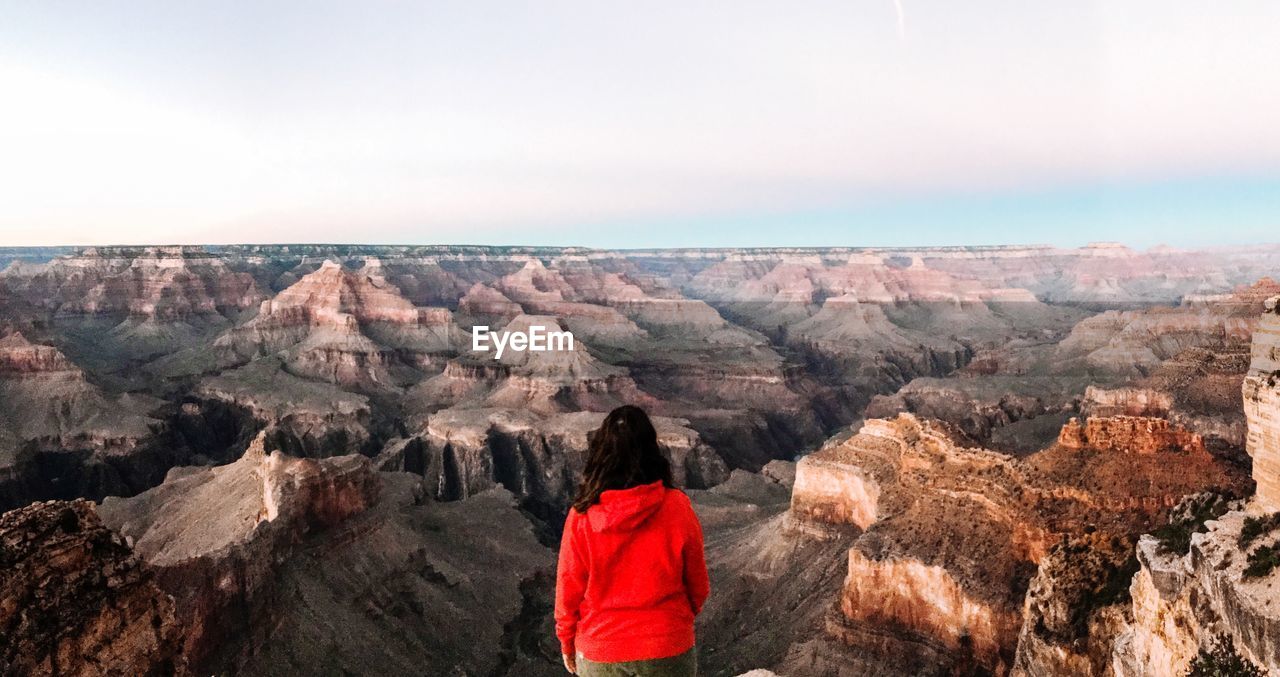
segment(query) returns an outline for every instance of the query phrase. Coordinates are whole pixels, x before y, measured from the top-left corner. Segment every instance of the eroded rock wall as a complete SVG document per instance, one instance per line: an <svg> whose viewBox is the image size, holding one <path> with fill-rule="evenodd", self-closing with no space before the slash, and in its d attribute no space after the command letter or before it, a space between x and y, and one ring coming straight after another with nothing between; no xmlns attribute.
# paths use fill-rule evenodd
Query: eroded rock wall
<svg viewBox="0 0 1280 677"><path fill-rule="evenodd" d="M912 558L878 560L868 557L856 548L850 551L847 578L840 596L840 609L847 621L892 627L903 627L939 642L949 650L967 657L971 654L982 666L1002 666L1010 647L1009 638L1016 635L1021 619L1016 608L999 604L975 594L944 566L927 564Z"/></svg>
<svg viewBox="0 0 1280 677"><path fill-rule="evenodd" d="M842 459L838 448L828 448L805 457L798 462L791 506L793 514L799 518L822 523L849 524L865 529L876 520L880 489L874 478L866 475L849 459Z"/></svg>
<svg viewBox="0 0 1280 677"><path fill-rule="evenodd" d="M1243 386L1244 407L1248 425L1246 448L1253 460L1253 475L1258 484L1257 501L1270 510L1280 510L1280 296L1267 301L1266 311L1254 334L1251 365Z"/></svg>
<svg viewBox="0 0 1280 677"><path fill-rule="evenodd" d="M413 468L425 477L427 490L438 500L457 500L500 486L505 487L542 517L561 521L581 478L590 437L603 419L604 413L578 412L544 417L532 413L492 409L450 409L430 419L414 447L399 443L383 461L392 467ZM660 443L672 464L673 478L678 487L705 488L727 480L730 471L724 462L683 419L652 417Z"/></svg>
<svg viewBox="0 0 1280 677"><path fill-rule="evenodd" d="M1166 419L1140 416L1094 416L1082 423L1074 417L1062 428L1058 441L1062 446L1072 449L1092 449L1098 451L1144 454L1154 454L1166 452L1206 453L1202 436L1172 423Z"/></svg>
<svg viewBox="0 0 1280 677"><path fill-rule="evenodd" d="M1280 609L1277 609L1271 576L1249 577L1244 574L1248 561L1238 542L1247 512L1237 510L1208 523L1206 532L1193 536L1190 551L1184 555L1162 552L1154 539L1145 537L1138 550L1142 567L1132 584L1132 621L1116 635L1112 666L1117 677L1149 677L1184 674L1197 653L1219 638L1225 639L1241 657L1274 675L1280 670Z"/></svg>

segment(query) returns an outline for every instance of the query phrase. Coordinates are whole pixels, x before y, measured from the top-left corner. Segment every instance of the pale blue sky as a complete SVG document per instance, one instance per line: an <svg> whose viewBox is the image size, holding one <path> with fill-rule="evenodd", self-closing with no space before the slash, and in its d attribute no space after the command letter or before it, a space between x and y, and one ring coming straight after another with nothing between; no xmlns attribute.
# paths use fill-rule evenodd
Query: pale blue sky
<svg viewBox="0 0 1280 677"><path fill-rule="evenodd" d="M977 244L1036 242L1072 245L1098 239L1190 245L1280 241L1280 4L1273 0L1069 2L901 0L901 25L893 0L682 2L28 2L0 2L0 245L171 242L371 242L667 246Z"/></svg>

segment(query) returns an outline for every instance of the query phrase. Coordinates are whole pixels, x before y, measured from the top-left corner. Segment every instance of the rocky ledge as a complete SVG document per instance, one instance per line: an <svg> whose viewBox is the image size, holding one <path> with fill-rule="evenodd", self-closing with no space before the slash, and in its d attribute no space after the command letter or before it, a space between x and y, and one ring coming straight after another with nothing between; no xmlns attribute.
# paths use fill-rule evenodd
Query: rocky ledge
<svg viewBox="0 0 1280 677"><path fill-rule="evenodd" d="M266 454L261 434L239 460L227 466L175 468L160 486L128 499L106 498L100 509L103 521L130 539L138 555L155 571L159 585L174 597L189 626L182 650L193 666L234 663L240 658L226 655L229 639L250 638L248 645L272 627L274 568L307 532L329 528L376 503L381 482L365 457L348 456L317 460L287 457L278 452Z"/></svg>
<svg viewBox="0 0 1280 677"><path fill-rule="evenodd" d="M133 555L124 538L103 525L90 502L79 500L35 503L0 516L0 638L0 675L160 675L184 672L185 666L180 654L183 633L172 598L158 587L151 572Z"/></svg>

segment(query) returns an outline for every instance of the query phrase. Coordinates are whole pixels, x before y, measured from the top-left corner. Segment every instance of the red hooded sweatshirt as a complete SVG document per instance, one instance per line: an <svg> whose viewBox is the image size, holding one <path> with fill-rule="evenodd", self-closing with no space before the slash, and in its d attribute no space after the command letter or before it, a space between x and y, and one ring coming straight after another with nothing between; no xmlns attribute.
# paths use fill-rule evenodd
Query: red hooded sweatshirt
<svg viewBox="0 0 1280 677"><path fill-rule="evenodd" d="M694 646L694 621L709 593L701 528L688 497L679 490L665 488L660 481L623 490L606 490L585 515L571 508L565 524L559 556L555 610L556 630L564 654L579 653L594 662L616 662L662 658L681 654Z"/></svg>

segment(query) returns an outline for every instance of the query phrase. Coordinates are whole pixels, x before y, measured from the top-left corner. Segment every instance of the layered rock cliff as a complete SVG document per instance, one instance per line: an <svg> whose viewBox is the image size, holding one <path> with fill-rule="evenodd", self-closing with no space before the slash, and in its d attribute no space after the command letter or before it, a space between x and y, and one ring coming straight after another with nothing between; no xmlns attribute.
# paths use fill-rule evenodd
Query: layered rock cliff
<svg viewBox="0 0 1280 677"><path fill-rule="evenodd" d="M378 448L372 410L368 396L344 391L332 384L309 380L290 374L276 358L262 358L244 366L202 380L193 390L190 400L183 406L197 415L197 420L216 417L219 410L228 413L216 425L223 428L234 427L233 444L235 454L242 450L245 436L267 430L269 447L302 457L324 457L360 453L371 454Z"/></svg>
<svg viewBox="0 0 1280 677"><path fill-rule="evenodd" d="M201 315L224 314L252 306L261 297L250 275L230 271L222 258L195 247L148 247L144 248L90 248L74 255L59 257L45 264L26 264L10 271L11 279L18 280L25 295L62 315L102 315L125 314L136 319L175 320Z"/></svg>
<svg viewBox="0 0 1280 677"><path fill-rule="evenodd" d="M109 395L87 380L85 373L55 347L33 343L19 332L0 338L0 509L19 506L34 499L92 497L139 490L147 485L163 455L148 446L157 422L146 415L153 403L146 398Z"/></svg>
<svg viewBox="0 0 1280 677"><path fill-rule="evenodd" d="M1077 401L1070 394L1081 386L1081 379L1069 376L1029 376L993 369L993 373L977 376L967 372L952 378L916 378L894 394L875 396L864 411L868 418L890 418L901 412L909 412L921 417L945 421L953 425L976 446L1018 454L1038 451L1051 443L1066 420L1077 412Z"/></svg>
<svg viewBox="0 0 1280 677"><path fill-rule="evenodd" d="M1252 459L1257 492L1244 508L1209 516L1201 531L1191 537L1189 552L1161 550L1154 539L1145 538L1138 550L1143 567L1133 581L1134 621L1116 639L1114 666L1116 675L1152 675L1183 670L1216 641L1223 641L1245 660L1271 672L1280 671L1280 610L1271 584L1275 571L1267 565L1269 548L1275 547L1273 515L1280 505L1277 463L1280 435L1280 385L1276 382L1280 367L1280 311L1277 298L1268 299L1262 319L1253 333L1252 360L1241 390L1248 424L1247 446Z"/></svg>
<svg viewBox="0 0 1280 677"><path fill-rule="evenodd" d="M1127 447L1116 434L1097 447L1057 445L1021 460L987 450L963 447L959 433L942 424L903 415L891 420L870 420L855 434L799 461L789 514L801 523L815 525L825 538L849 538L830 528L854 529L836 614L827 619L826 662L843 653L857 669L892 672L911 636L927 643L929 659L918 668L923 675L984 670L1005 674L1013 670L1018 652L1042 636L1058 638L1041 643L1036 660L1055 669L1030 674L1068 674L1091 659L1057 649L1087 635L1094 609L1116 605L1133 571L1127 558L1136 535L1159 524L1183 495L1211 487L1241 487L1245 480L1238 471L1192 445L1166 444L1147 450L1145 426L1122 426L1125 431L1138 431ZM1117 625L1123 615L1113 613L1106 622ZM1034 618L1035 633L1022 630Z"/></svg>
<svg viewBox="0 0 1280 677"><path fill-rule="evenodd" d="M262 298L262 293L249 273L233 271L223 258L196 247L151 247L143 248L92 248L37 264L14 264L5 275L16 293L65 327L78 357L100 355L104 349L117 356L148 359L179 350L227 327ZM119 368L106 362L105 369Z"/></svg>
<svg viewBox="0 0 1280 677"><path fill-rule="evenodd" d="M429 369L440 356L453 352L462 341L448 310L441 308L418 308L400 295L393 285L366 270L349 272L336 262L326 260L317 270L305 276L270 300L263 301L255 318L219 337L213 345L223 363L235 364L279 353L288 370L297 375L365 390L383 389L402 384L420 369Z"/></svg>
<svg viewBox="0 0 1280 677"><path fill-rule="evenodd" d="M892 395L875 396L866 410L867 417L888 417L904 410L955 424L977 444L1014 453L1028 453L1049 444L1068 417L1144 416L1164 419L1200 434L1210 452L1244 462L1245 422L1238 395L1249 361L1249 340L1267 295L1280 291L1280 285L1267 278L1221 294L1188 296L1177 306L1111 312L1083 319L1079 316L1059 318L1069 324L1040 321L1037 331L1015 336L997 346L978 350L968 365L944 378L917 378Z"/></svg>
<svg viewBox="0 0 1280 677"><path fill-rule="evenodd" d="M625 368L609 365L594 357L584 339L573 334L572 344L567 338L558 341L554 349L513 349L508 347L499 354L492 341L485 341L483 350L475 352L470 344L462 357L450 361L442 373L415 386L408 398L413 402L420 402L423 410L447 407L520 409L543 414L574 411L607 411L628 402L651 409L661 408L659 401L640 390ZM529 336L531 328L537 327L546 341L546 334L565 332L556 317L520 314L500 328L493 327L491 334L504 341L515 335Z"/></svg>
<svg viewBox="0 0 1280 677"><path fill-rule="evenodd" d="M1254 477L1258 484L1257 499L1260 505L1271 510L1280 509L1280 384L1280 296L1267 301L1265 314L1254 335L1250 368L1243 386L1244 409L1248 423L1247 449L1253 460Z"/></svg>
<svg viewBox="0 0 1280 677"><path fill-rule="evenodd" d="M458 500L501 485L521 500L523 505L557 529L580 482L590 436L599 426L605 412L581 412L542 416L535 413L490 409L447 409L429 419L422 434L408 440L394 441L377 459L380 468L421 473L432 496L442 500ZM682 419L652 417L663 449L670 459L677 486L703 489L726 480L730 472L723 459Z"/></svg>
<svg viewBox="0 0 1280 677"><path fill-rule="evenodd" d="M1212 296L1190 295L1177 307L1147 309L1139 311L1111 311L1080 322L1056 349L1056 359L1096 371L1129 374L1147 374L1163 362L1191 349L1206 349L1225 353L1249 343L1263 301L1280 292L1280 284L1267 277L1253 284L1239 287L1227 293Z"/></svg>
<svg viewBox="0 0 1280 677"><path fill-rule="evenodd" d="M404 473L373 473L366 459L349 457L313 461L266 453L260 438L240 461L219 468L177 468L161 486L130 499L110 499L97 509L85 502L36 504L0 517L0 670L6 674L54 675L277 674L292 673L411 674L447 665L466 674L552 676L560 669L548 612L555 555L541 544L505 489L494 489L457 502L435 503L424 497L421 480Z"/></svg>
<svg viewBox="0 0 1280 677"><path fill-rule="evenodd" d="M99 509L103 522L129 538L137 555L155 572L159 586L173 596L184 617L187 631L183 643L183 655L196 667L240 659L246 637L250 647L263 641L275 614L275 563L289 556L298 540L309 532L333 527L377 502L380 482L366 458L350 456L314 461L265 452L261 435L237 462L216 468L176 468L162 485L129 499L107 498Z"/></svg>
<svg viewBox="0 0 1280 677"><path fill-rule="evenodd" d="M1195 659L1222 640L1246 661L1270 674L1280 670L1280 610L1276 609L1276 595L1269 580L1274 574L1257 575L1248 573L1253 548L1239 545L1249 512L1236 509L1206 523L1203 532L1193 536L1187 553L1165 552L1155 538L1145 537L1137 549L1141 568L1131 583L1132 619L1116 632L1110 667L1113 673L1095 672L1126 677L1184 674Z"/></svg>

